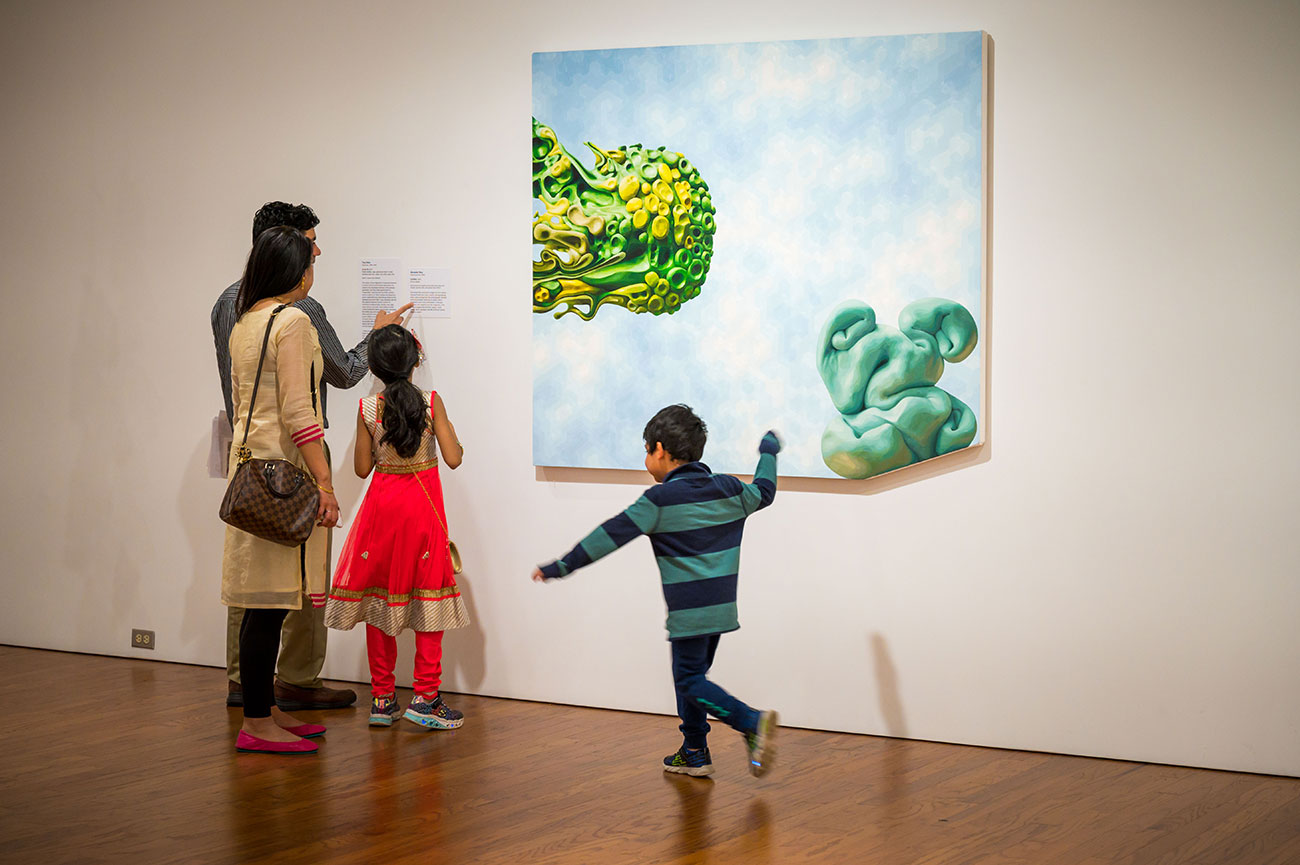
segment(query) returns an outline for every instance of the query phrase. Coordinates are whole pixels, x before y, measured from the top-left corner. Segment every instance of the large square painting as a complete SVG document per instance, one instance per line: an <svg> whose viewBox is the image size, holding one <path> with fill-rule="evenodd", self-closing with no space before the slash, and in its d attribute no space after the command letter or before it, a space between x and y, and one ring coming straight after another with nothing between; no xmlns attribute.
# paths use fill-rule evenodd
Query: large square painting
<svg viewBox="0 0 1300 865"><path fill-rule="evenodd" d="M691 405L710 428L704 459L715 471L752 472L761 433L775 427L785 439L781 475L865 479L983 443L988 41L981 31L910 36L540 53L533 55L533 457L537 466L641 469L643 425L659 408L676 402Z"/></svg>

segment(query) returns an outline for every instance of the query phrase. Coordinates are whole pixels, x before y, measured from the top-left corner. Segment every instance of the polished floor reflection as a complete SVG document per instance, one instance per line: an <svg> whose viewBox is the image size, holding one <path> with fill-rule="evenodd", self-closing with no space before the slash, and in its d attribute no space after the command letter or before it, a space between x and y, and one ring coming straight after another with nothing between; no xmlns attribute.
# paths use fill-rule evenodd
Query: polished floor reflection
<svg viewBox="0 0 1300 865"><path fill-rule="evenodd" d="M674 722L666 717L463 696L451 700L468 718L462 730L427 734L404 722L388 730L367 729L365 708L302 715L330 726L317 757L237 755L232 748L239 713L224 708L224 676L218 669L0 647L0 725L6 746L0 776L0 858L6 861L72 862L353 863L746 863L881 863L885 865L1176 863L1300 863L1300 780L784 729L777 768L761 781L748 776L740 739L724 730L714 734L715 777L703 780L662 774L658 760L676 747Z"/></svg>

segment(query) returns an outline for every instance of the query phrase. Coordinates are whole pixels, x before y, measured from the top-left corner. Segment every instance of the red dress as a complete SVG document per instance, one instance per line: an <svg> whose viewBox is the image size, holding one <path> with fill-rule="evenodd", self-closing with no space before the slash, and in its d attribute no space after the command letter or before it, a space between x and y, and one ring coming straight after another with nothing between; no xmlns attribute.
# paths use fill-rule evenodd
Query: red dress
<svg viewBox="0 0 1300 865"><path fill-rule="evenodd" d="M469 620L455 579L449 550L432 417L433 393L426 393L431 418L415 456L401 458L391 446L382 442L382 394L361 398L360 412L375 444L375 472L343 547L326 605L326 625L346 631L363 621L394 637L403 630L439 631L466 626Z"/></svg>

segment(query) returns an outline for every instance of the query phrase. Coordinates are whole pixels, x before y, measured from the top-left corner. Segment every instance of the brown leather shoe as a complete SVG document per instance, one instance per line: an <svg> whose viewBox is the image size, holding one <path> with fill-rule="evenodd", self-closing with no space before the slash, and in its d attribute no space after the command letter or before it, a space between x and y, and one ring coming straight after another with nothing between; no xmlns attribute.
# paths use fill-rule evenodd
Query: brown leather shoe
<svg viewBox="0 0 1300 865"><path fill-rule="evenodd" d="M242 688L241 684L232 680L228 680L228 692L226 700L227 707L243 707L243 702Z"/></svg>
<svg viewBox="0 0 1300 865"><path fill-rule="evenodd" d="M320 709L336 709L349 707L357 700L356 692L350 689L335 689L323 686L315 688L305 688L283 682L277 678L274 683L274 695L277 706L284 711L296 711Z"/></svg>

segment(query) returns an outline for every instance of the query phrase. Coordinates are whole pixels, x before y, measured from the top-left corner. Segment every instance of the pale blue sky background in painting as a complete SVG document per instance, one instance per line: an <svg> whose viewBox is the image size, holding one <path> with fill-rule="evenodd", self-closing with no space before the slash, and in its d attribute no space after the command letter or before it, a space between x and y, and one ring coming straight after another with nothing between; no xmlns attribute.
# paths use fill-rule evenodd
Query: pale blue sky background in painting
<svg viewBox="0 0 1300 865"><path fill-rule="evenodd" d="M896 327L898 311L914 298L940 295L965 304L983 328L981 294L981 33L534 54L533 111L574 155L592 165L585 140L607 147L638 143L680 151L695 164L710 188L718 214L713 263L700 295L671 316L638 315L606 305L593 320L533 315L534 464L641 469L643 424L658 408L676 401L691 404L711 428L704 459L715 471L752 472L761 433L773 426L787 439L780 474L834 477L819 454L822 430L836 413L815 366L819 329L839 302L857 297L874 307L879 323ZM961 364L948 364L940 385L980 413L979 349Z"/></svg>

